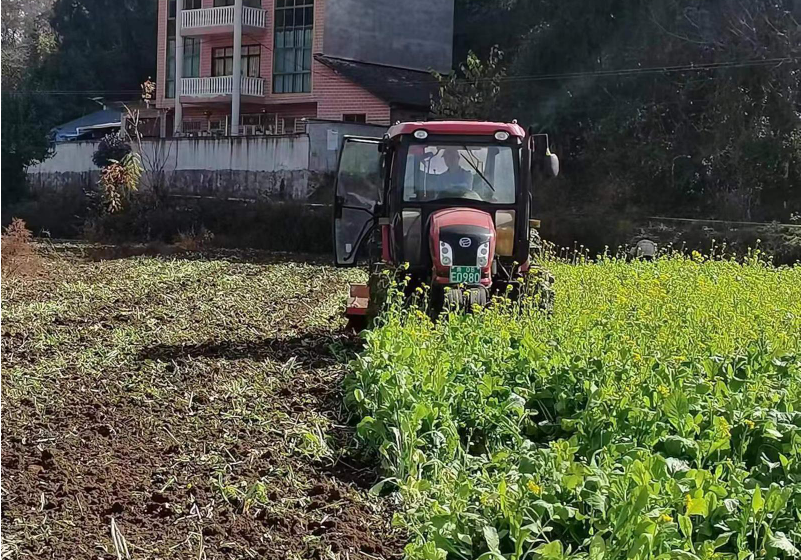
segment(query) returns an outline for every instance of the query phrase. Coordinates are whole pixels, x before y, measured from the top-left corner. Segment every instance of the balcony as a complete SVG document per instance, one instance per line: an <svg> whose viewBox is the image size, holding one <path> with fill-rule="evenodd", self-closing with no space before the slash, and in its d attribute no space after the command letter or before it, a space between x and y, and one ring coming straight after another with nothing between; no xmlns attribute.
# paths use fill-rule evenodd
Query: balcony
<svg viewBox="0 0 801 560"><path fill-rule="evenodd" d="M233 33L235 6L225 6L208 8L181 10L181 21L182 35L187 36ZM242 10L242 22L243 28L262 29L266 28L266 10L244 6Z"/></svg>
<svg viewBox="0 0 801 560"><path fill-rule="evenodd" d="M181 97L202 98L217 98L232 95L233 91L234 80L233 76L222 76L218 77L182 78L181 83ZM264 80L261 78L243 76L241 79L241 95L245 96L264 97Z"/></svg>

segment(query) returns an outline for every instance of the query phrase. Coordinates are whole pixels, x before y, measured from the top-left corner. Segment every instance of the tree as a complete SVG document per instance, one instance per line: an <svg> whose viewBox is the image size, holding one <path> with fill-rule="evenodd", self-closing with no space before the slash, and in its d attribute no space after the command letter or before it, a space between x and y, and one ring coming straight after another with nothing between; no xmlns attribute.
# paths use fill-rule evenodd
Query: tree
<svg viewBox="0 0 801 560"><path fill-rule="evenodd" d="M131 146L121 133L110 133L103 137L92 157L92 161L97 167L102 168L109 166L112 163L119 162L127 155L131 152Z"/></svg>
<svg viewBox="0 0 801 560"><path fill-rule="evenodd" d="M150 76L155 75L157 26L157 2L150 0L56 0L51 25L58 37L58 50L41 70L56 88L74 90L124 92L117 95L109 94L104 97L128 99L138 97L140 85Z"/></svg>
<svg viewBox="0 0 801 560"><path fill-rule="evenodd" d="M477 35L471 44L480 46L498 35L504 37L504 48L509 55L506 77L500 80L501 91L488 118L514 118L550 133L566 167L557 190L539 191L540 203L559 211L648 214L653 212L729 219L784 220L801 202L797 141L801 108L801 4L788 0L716 0L628 0L544 0L491 2L487 0L458 0L456 21Z"/></svg>
<svg viewBox="0 0 801 560"><path fill-rule="evenodd" d="M501 87L501 81L506 72L502 66L503 52L493 45L486 61L481 61L472 51L468 52L466 61L459 66L459 71L444 75L437 72L432 73L439 83L439 97L432 102L431 112L438 117L475 120L484 120L497 111L496 106Z"/></svg>
<svg viewBox="0 0 801 560"><path fill-rule="evenodd" d="M30 70L56 48L54 35L48 24L48 16L52 7L52 0L7 0L2 3L2 98L3 116L1 125L3 140L0 150L2 154L2 200L4 206L19 200L25 191L25 171L29 165L42 161L51 152L48 134L50 127L48 115L53 109L48 99L25 91L34 86Z"/></svg>
<svg viewBox="0 0 801 560"><path fill-rule="evenodd" d="M2 98L3 108L2 131L2 184L4 205L16 201L24 191L25 171L28 166L39 161L49 154L48 132L59 124L96 110L98 106L90 98L100 95L108 100L127 100L138 96L140 84L155 73L157 2L150 0L3 0L2 5Z"/></svg>
<svg viewBox="0 0 801 560"><path fill-rule="evenodd" d="M4 90L19 88L29 75L29 70L37 64L41 59L54 51L56 47L56 38L49 22L54 0L5 0L2 4L1 38L2 48L2 84Z"/></svg>
<svg viewBox="0 0 801 560"><path fill-rule="evenodd" d="M51 147L47 114L51 111L47 100L40 97L12 91L8 92L4 90L2 96L3 117L1 123L3 140L0 146L2 153L2 199L4 207L17 201L25 194L25 172L28 166L44 160L51 152Z"/></svg>
<svg viewBox="0 0 801 560"><path fill-rule="evenodd" d="M101 170L100 178L98 183L105 211L109 213L119 212L132 193L138 189L143 170L140 155L132 152L125 155L118 161L111 160Z"/></svg>

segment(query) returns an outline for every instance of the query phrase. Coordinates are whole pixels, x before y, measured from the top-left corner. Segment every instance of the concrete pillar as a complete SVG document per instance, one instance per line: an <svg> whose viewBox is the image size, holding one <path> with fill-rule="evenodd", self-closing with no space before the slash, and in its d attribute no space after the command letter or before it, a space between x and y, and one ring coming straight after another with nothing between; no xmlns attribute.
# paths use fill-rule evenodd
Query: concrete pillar
<svg viewBox="0 0 801 560"><path fill-rule="evenodd" d="M241 97L242 67L241 59L242 41L242 0L235 0L234 7L234 29L233 52L233 85L231 115L231 135L238 136L239 132Z"/></svg>
<svg viewBox="0 0 801 560"><path fill-rule="evenodd" d="M184 44L181 25L183 0L176 0L176 15L175 60L175 108L174 129L175 133L181 132L183 116L182 105L180 100L182 75L182 69L184 54Z"/></svg>

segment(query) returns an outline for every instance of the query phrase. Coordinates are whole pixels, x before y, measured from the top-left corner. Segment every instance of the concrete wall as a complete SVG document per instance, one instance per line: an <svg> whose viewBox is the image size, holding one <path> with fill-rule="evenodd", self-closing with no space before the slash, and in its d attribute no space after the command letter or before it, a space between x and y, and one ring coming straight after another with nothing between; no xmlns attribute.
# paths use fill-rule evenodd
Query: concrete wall
<svg viewBox="0 0 801 560"><path fill-rule="evenodd" d="M172 194L225 198L255 198L264 197L283 200L301 200L308 197L323 182L309 166L310 143L308 134L292 136L209 139L162 139L143 142L142 159L146 174L142 181L144 189L153 183L156 171L163 173L164 187ZM59 143L53 157L28 169L28 179L34 189L59 189L72 184L90 184L97 181L99 171L92 162L92 155L97 148L98 142Z"/></svg>
<svg viewBox="0 0 801 560"><path fill-rule="evenodd" d="M440 71L449 71L452 65L452 51L454 8L454 0L375 0L368 2L361 0L326 0L324 40L324 53L331 56L423 70L431 68Z"/></svg>
<svg viewBox="0 0 801 560"><path fill-rule="evenodd" d="M266 137L160 139L144 141L141 154L145 171L141 188L157 184L172 194L206 198L232 198L328 202L333 183L343 136L348 135L382 137L387 127L365 124L319 121L309 121L306 134ZM91 160L98 145L98 141L59 143L52 158L28 169L28 180L33 190L59 191L80 186L88 189L99 180L99 171Z"/></svg>

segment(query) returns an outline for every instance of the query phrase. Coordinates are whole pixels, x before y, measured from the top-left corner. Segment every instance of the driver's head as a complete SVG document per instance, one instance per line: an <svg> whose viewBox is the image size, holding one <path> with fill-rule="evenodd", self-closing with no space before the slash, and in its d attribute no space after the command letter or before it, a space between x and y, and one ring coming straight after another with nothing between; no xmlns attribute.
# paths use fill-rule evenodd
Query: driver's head
<svg viewBox="0 0 801 560"><path fill-rule="evenodd" d="M443 154L443 159L446 166L449 170L453 170L459 167L460 156L458 150L455 148L445 148Z"/></svg>

